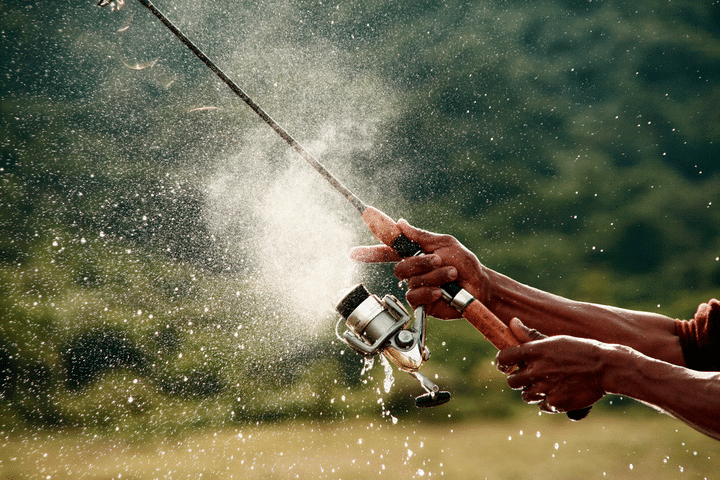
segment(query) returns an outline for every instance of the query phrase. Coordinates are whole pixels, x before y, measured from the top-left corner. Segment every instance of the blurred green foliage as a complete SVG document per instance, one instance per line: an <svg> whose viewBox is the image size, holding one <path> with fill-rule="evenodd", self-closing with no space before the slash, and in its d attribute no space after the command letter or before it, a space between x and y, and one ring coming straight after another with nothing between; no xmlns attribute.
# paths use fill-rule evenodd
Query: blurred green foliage
<svg viewBox="0 0 720 480"><path fill-rule="evenodd" d="M121 13L97 9L92 2L33 2L0 0L0 232L0 422L6 429L18 425L99 427L139 425L169 434L184 426L311 416L332 417L372 413L416 415L410 395L418 386L401 379L389 395L382 392L380 368L361 378L359 357L325 334L304 349L275 349L262 320L269 315L292 316L280 308L271 313L252 296L246 271L223 254L228 248L210 234L204 215L204 176L208 174L208 158L236 150L238 132L256 124L252 113L239 107L201 116L187 114L192 106L235 102L188 52L138 5L128 1ZM374 0L329 3L305 0L290 9L295 21L282 40L300 45L320 37L351 62L377 73L399 98L396 115L374 158L360 157L351 162L380 204L404 204L402 215L421 227L455 235L491 267L526 283L574 298L688 317L720 287L720 112L720 3L683 0L659 4L651 2L544 0L535 3L512 0L398 2ZM456 400L426 418L511 415L521 404L490 365L495 351L465 324L432 323L430 342L441 385L454 393ZM272 12L288 16L287 8L268 0L247 4L238 15L229 1L162 3L214 56L230 62L237 37L265 36ZM255 72L259 86L270 81L273 72ZM398 192L399 199L382 198L378 192ZM121 34L131 20L133 36ZM280 106L294 98L269 99ZM313 79L293 78L298 85Z"/></svg>

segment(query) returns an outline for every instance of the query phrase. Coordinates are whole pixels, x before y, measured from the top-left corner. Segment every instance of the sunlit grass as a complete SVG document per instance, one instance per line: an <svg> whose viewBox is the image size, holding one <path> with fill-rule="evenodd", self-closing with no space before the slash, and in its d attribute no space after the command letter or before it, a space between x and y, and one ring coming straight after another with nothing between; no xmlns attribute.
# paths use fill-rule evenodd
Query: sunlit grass
<svg viewBox="0 0 720 480"><path fill-rule="evenodd" d="M639 417L595 412L583 422L573 423L561 416L537 415L529 410L512 420L425 424L414 420L363 419L329 422L312 421L238 426L206 431L188 430L174 436L132 441L123 435L95 435L68 431L57 433L26 433L4 439L0 449L0 477L19 479L131 478L135 479L206 478L220 479L241 478L303 479L314 478L362 479L373 478L421 478L425 477L511 479L598 479L607 478L640 479L713 478L719 467L718 444L669 417L653 413Z"/></svg>

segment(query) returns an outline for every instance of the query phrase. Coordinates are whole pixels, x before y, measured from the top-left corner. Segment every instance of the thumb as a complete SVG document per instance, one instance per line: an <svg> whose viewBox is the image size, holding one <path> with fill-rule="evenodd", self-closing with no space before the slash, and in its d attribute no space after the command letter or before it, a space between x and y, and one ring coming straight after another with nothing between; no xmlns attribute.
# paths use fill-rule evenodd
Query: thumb
<svg viewBox="0 0 720 480"><path fill-rule="evenodd" d="M514 318L510 321L509 326L511 330L518 340L522 343L526 343L531 341L544 339L548 337L547 336L534 329L529 328L522 323L518 318Z"/></svg>
<svg viewBox="0 0 720 480"><path fill-rule="evenodd" d="M425 253L431 253L442 245L442 240L449 238L447 235L438 234L412 226L404 219L399 219L397 224L403 234L409 239L419 244L425 251Z"/></svg>

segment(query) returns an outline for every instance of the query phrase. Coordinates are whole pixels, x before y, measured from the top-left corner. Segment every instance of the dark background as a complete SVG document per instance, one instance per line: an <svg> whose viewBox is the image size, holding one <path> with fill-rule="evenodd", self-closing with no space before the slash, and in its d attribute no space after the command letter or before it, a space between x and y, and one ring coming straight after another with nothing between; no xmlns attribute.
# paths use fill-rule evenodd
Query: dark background
<svg viewBox="0 0 720 480"><path fill-rule="evenodd" d="M314 139L317 111L303 124L300 115L322 104L322 112L351 110L358 125L381 92L392 92L393 106L372 148L340 164L331 157L322 160L348 174L349 184L378 206L421 227L457 236L490 267L533 286L576 299L660 312L672 317L691 318L698 304L716 295L720 284L720 84L720 4L716 2L525 1L387 1L256 3L164 1L158 6L302 141ZM259 121L139 4L129 1L118 11L97 8L91 1L44 3L0 0L0 412L5 430L16 425L103 427L124 422L167 430L196 425L302 416L338 417L349 411L330 400L345 391L354 412L378 412L373 392L360 375L361 361L333 338L331 326L308 348L277 347L262 325L269 312L249 292L252 272L227 251L232 239L217 239L208 225L206 179L218 157L237 155ZM495 351L463 323L432 324L430 341L443 383L461 399L447 406L456 417L511 415L520 400L487 375ZM323 98L333 73L317 57L338 58L352 84L371 83L361 103L349 105ZM415 385L400 382L386 404L394 416L410 412ZM400 293L385 266L365 270L369 283ZM281 43L289 54L281 65L262 56ZM199 115L188 111L201 104L222 107ZM194 407L192 418L178 414L187 404ZM256 45L255 58L240 46Z"/></svg>

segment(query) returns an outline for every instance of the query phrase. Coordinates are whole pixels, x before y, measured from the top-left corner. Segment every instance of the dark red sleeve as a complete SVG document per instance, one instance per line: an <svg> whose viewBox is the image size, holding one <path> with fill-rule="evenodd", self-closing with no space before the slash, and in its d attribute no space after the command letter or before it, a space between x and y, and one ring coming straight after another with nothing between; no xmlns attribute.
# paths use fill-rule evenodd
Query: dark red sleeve
<svg viewBox="0 0 720 480"><path fill-rule="evenodd" d="M720 371L720 301L713 299L708 302L699 306L693 319L688 321L676 320L676 333L680 339L683 353L687 368L702 371Z"/></svg>

